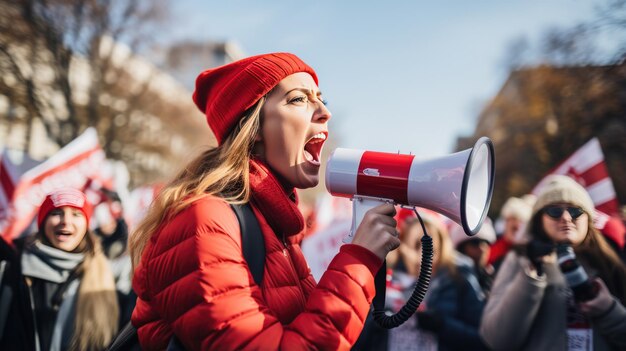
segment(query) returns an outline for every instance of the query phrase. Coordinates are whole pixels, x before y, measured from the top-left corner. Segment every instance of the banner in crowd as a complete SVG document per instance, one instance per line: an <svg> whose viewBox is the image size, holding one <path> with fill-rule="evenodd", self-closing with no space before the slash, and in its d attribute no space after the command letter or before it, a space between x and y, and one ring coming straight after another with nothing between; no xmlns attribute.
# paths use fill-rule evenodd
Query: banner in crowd
<svg viewBox="0 0 626 351"><path fill-rule="evenodd" d="M8 211L13 194L15 190L15 184L16 184L20 174L19 170L11 162L8 155L7 149L5 149L0 160L0 221L4 218L8 216Z"/></svg>
<svg viewBox="0 0 626 351"><path fill-rule="evenodd" d="M22 174L18 174L17 169L6 156L2 158L0 173L0 232L3 238L10 241L17 237L29 227L39 207L47 193L58 187L70 187L83 189L90 178L94 182L106 183L108 180L103 179L101 167L105 161L105 155L98 141L96 130L89 127L86 131L47 160Z"/></svg>
<svg viewBox="0 0 626 351"><path fill-rule="evenodd" d="M614 187L606 166L603 153L599 142L597 138L593 138L581 147L569 157L551 171L549 175L557 174L570 176L584 187L590 195L597 209L605 213L612 214L618 213L619 209L619 205ZM531 192L536 195L547 179L543 178Z"/></svg>
<svg viewBox="0 0 626 351"><path fill-rule="evenodd" d="M159 183L155 184L143 186L134 189L130 194L128 205L125 205L125 217L128 225L129 231L133 231L140 222L145 216L152 202L162 188L164 184Z"/></svg>
<svg viewBox="0 0 626 351"><path fill-rule="evenodd" d="M304 238L301 246L303 253L306 258L312 274L318 281L326 270L331 261L338 252L340 247L343 243L342 240L349 235L351 227L352 213L352 203L348 198L334 197L329 194L326 194L320 198L316 207L316 220L315 231Z"/></svg>

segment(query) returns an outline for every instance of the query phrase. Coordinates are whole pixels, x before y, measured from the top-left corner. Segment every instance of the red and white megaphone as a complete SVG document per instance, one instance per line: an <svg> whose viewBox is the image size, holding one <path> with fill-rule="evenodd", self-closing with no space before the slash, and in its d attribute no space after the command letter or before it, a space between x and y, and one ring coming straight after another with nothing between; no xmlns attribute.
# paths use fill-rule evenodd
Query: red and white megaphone
<svg viewBox="0 0 626 351"><path fill-rule="evenodd" d="M341 148L335 149L328 160L325 179L327 190L334 196L353 198L353 214L351 235L343 242L351 242L353 234L368 210L384 202L392 202L396 204L415 207L424 207L442 214L461 225L466 233L471 236L477 234L488 212L493 191L495 168L495 158L493 145L490 139L482 136L472 148L439 158L420 159L413 155L388 153Z"/></svg>

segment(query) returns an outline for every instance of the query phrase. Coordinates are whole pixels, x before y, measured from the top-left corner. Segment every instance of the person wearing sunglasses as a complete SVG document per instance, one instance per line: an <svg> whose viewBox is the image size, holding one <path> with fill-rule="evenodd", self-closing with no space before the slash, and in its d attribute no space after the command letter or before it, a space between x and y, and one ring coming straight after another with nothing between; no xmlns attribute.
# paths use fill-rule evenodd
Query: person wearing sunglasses
<svg viewBox="0 0 626 351"><path fill-rule="evenodd" d="M480 333L487 344L494 350L626 350L626 268L604 238L593 226L592 217L594 213L593 201L583 187L567 176L552 176L541 190L533 209L531 219L525 233L526 245L518 247L508 253L495 279L481 322ZM580 267L582 276L588 276L596 292L583 302L574 295L571 278L564 276L555 247L571 246Z"/></svg>

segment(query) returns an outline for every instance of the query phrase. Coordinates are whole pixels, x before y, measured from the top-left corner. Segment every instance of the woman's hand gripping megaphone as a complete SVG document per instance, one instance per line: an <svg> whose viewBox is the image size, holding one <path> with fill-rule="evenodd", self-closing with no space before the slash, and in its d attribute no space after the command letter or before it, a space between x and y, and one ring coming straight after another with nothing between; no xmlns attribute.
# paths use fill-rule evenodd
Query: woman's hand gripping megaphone
<svg viewBox="0 0 626 351"><path fill-rule="evenodd" d="M369 250L375 254L383 261L388 253L397 248L400 244L396 227L396 221L394 218L396 211L393 203L387 203L383 203L368 210L364 215L353 236L352 243L363 247Z"/></svg>

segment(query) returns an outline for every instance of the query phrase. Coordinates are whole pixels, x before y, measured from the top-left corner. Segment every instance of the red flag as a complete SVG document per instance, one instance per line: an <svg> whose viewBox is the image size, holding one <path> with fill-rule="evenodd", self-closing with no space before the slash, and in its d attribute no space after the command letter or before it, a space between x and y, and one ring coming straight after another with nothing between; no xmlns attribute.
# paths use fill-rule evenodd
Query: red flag
<svg viewBox="0 0 626 351"><path fill-rule="evenodd" d="M610 239L622 250L626 244L626 226L619 216L610 216L603 212L598 210L597 209L594 215L593 222L594 227L602 232L606 237Z"/></svg>
<svg viewBox="0 0 626 351"><path fill-rule="evenodd" d="M581 147L569 157L551 171L548 175L556 174L569 176L575 180L585 188L593 200L596 209L609 214L617 214L619 210L619 205L614 187L606 166L603 153L599 142L597 138L593 138ZM531 192L536 195L545 182L546 178L544 177Z"/></svg>
<svg viewBox="0 0 626 351"><path fill-rule="evenodd" d="M5 239L10 241L17 237L29 226L46 194L56 188L63 187L83 188L89 179L101 179L100 166L106 158L99 144L96 131L92 128L88 128L84 133L63 148L49 159L21 175L12 174L10 164L5 162L4 156L0 173L1 186L0 197L0 232Z"/></svg>

